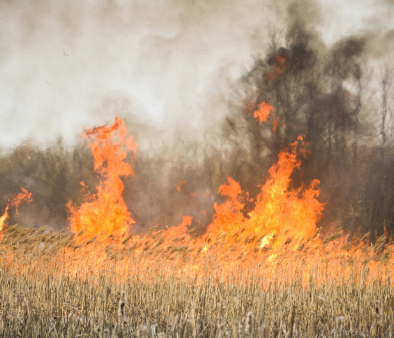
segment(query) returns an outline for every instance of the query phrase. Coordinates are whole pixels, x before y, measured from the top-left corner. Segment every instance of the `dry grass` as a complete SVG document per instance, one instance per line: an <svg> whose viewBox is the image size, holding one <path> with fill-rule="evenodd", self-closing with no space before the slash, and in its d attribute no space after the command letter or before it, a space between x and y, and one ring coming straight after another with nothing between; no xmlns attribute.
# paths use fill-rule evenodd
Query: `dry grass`
<svg viewBox="0 0 394 338"><path fill-rule="evenodd" d="M337 233L323 241L316 242L310 239L299 245L281 250L275 254L269 249L247 256L244 252L239 260L230 260L233 246L226 247L229 259L223 259L225 253L216 249L225 238L220 238L218 246L204 254L182 238L170 245L161 238L159 233L138 239L109 237L105 244L81 239L84 235L70 236L64 233L53 234L42 229L36 231L12 227L6 231L0 243L0 337L207 337L294 337L391 337L394 331L393 261L391 257L392 245L382 236L373 247L360 240L355 240L343 246Z"/></svg>

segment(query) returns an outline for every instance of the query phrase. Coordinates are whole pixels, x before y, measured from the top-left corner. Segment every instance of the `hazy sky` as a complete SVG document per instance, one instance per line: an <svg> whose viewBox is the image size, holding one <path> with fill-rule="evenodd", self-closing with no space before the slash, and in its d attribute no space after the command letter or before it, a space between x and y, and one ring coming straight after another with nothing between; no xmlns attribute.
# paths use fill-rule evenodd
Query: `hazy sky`
<svg viewBox="0 0 394 338"><path fill-rule="evenodd" d="M155 123L171 134L181 125L189 124L195 128L187 134L193 133L225 114L227 97L231 94L230 84L253 64L253 58L264 52L270 27L279 27L284 24L287 1L243 0L219 0L95 1L91 0L69 1L44 0L40 1L0 1L0 148L14 147L29 137L43 144L62 135L69 144L82 132L82 128L113 121L116 115L127 117L137 116L139 120ZM353 0L321 0L319 7L320 14L310 18L327 43L331 44L346 35L372 30L388 30L394 28L394 11L389 1Z"/></svg>

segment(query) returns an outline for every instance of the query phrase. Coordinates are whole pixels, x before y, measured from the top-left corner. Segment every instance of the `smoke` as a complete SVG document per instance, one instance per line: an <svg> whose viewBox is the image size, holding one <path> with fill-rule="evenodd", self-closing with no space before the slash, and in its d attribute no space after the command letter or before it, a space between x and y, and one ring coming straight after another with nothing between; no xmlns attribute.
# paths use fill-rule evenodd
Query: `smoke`
<svg viewBox="0 0 394 338"><path fill-rule="evenodd" d="M55 139L60 133L69 144L73 144L82 127L109 122L117 114L132 115L139 119L143 115L155 126L165 126L170 133L187 123L201 131L206 124L205 116L222 115L225 105L223 98L228 96L228 77L238 76L242 65L262 44L266 24L269 20L271 6L254 1L247 1L237 4L220 1L104 1L84 1L77 3L58 4L48 0L36 1L1 1L0 40L2 53L0 57L2 94L1 144L6 147L18 145L22 139L30 136L44 144ZM126 100L130 102L129 111L117 111L112 114L102 114L97 111L108 106L108 101ZM254 10L259 13L251 16Z"/></svg>
<svg viewBox="0 0 394 338"><path fill-rule="evenodd" d="M183 1L169 0L157 2L151 1L83 1L61 4L46 0L32 1L1 1L0 40L1 93L0 140L3 147L13 147L29 136L44 145L62 135L67 144L74 144L82 126L100 125L110 121L119 113L139 119L143 116L154 126L164 126L167 136L191 128L193 132L183 133L181 137L198 139L207 126L217 123L226 113L228 99L231 94L231 85L253 62L253 58L266 52L269 33L277 27L283 30L300 16L307 18L307 31L311 26L331 44L343 35L363 30L370 32L390 31L384 26L392 22L388 8L391 2L365 3L365 12L356 3L347 5L324 2L319 3L304 1L289 5L287 1ZM130 101L129 110L102 114L97 112L108 107L107 97L110 101L125 100Z"/></svg>
<svg viewBox="0 0 394 338"><path fill-rule="evenodd" d="M5 1L0 4L0 48L1 86L0 141L4 150L0 165L1 206L22 186L33 193L34 203L20 208L21 219L12 214L10 221L32 226L48 225L63 229L68 223L65 205L69 199L80 203L80 181L88 182L89 187L95 186L98 180L92 173L91 156L82 141L77 141L82 128L112 122L115 115L123 118L139 145L132 179L125 179L125 199L136 223L137 230L142 232L155 225L168 226L179 223L183 215L193 216L192 227L203 229L210 222L213 212L213 203L221 200L217 193L218 187L230 176L240 182L243 189L255 197L268 170L277 159L278 151L304 134L312 154L293 178L295 186L316 178L321 181L321 201L327 204L322 226L343 225L352 231L373 229L382 232L384 227L394 229L392 214L389 169L394 161L390 152L392 91L382 89L382 78L387 75L388 85L392 71L388 62L394 51L392 2L388 1L366 2L363 9L355 3L266 1L182 1L168 0L159 2L86 1L62 4L51 1ZM273 104L279 123L276 132L272 131L272 121L259 127L253 115L245 112L263 101ZM245 216L254 204L248 201L244 210ZM382 103L382 92L386 91L386 104ZM176 187L182 181L186 182L179 191ZM28 137L33 141L19 144ZM280 65L278 55L286 62Z"/></svg>

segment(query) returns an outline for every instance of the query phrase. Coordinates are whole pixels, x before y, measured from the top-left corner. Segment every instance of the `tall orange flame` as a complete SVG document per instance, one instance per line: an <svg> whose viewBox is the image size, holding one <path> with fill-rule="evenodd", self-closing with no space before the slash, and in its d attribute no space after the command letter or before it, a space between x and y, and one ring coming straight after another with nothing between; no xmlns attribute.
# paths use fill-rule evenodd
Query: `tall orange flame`
<svg viewBox="0 0 394 338"><path fill-rule="evenodd" d="M85 129L85 136L93 143L88 144L92 151L94 158L94 168L96 172L100 174L102 178L95 194L86 196L86 201L78 208L73 206L71 200L67 205L71 213L70 222L70 227L72 232L77 233L84 230L87 237L93 237L97 235L106 236L110 234L123 234L127 232L130 225L134 223L131 215L128 211L122 195L124 189L124 185L121 177L133 176L133 171L129 163L125 162L127 155L127 151L136 152L137 145L134 141L133 136L126 137L127 131L123 121L117 117L112 125L106 125L89 129Z"/></svg>
<svg viewBox="0 0 394 338"><path fill-rule="evenodd" d="M300 167L301 162L297 158L297 146L303 142L300 136L297 141L291 144L288 149L282 150L279 155L279 160L269 171L269 176L257 197L255 207L246 218L242 212L244 205L241 200L244 194L239 184L228 177L228 184L221 185L218 192L231 198L223 204L219 205L215 204L216 215L209 229L213 237L225 233L231 234L244 228L243 236L251 235L262 236L262 243L266 235L276 236L278 245L288 238L306 238L314 234L324 206L317 199L320 192L317 188L320 182L314 179L307 188L291 189L291 175L295 169Z"/></svg>

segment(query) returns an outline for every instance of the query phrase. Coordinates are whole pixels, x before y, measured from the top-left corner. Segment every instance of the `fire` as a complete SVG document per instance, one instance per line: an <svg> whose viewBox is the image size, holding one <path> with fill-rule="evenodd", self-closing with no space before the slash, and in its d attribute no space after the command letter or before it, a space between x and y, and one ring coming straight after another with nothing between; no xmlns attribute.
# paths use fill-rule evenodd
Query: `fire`
<svg viewBox="0 0 394 338"><path fill-rule="evenodd" d="M272 133L274 133L279 125L279 116L275 116L274 112L275 110L273 106L263 101L262 103L258 105L258 109L254 111L254 116L258 121L259 126L264 122L265 122L269 119L272 125ZM244 112L248 114L252 111L252 106L253 105L249 104L245 106Z"/></svg>
<svg viewBox="0 0 394 338"><path fill-rule="evenodd" d="M374 246L368 245L366 237L346 243L340 230L323 240L318 237L318 223L322 214L324 205L318 201L319 193L319 181L314 180L307 185L299 187L293 187L292 176L301 165L300 157L308 155L307 145L301 137L280 152L277 161L271 168L255 199L253 209L246 214L244 210L246 202L252 200L237 181L230 177L217 190L226 199L222 204L214 203L215 214L204 235L197 237L189 229L193 220L192 216L184 215L179 224L160 231L155 227L145 235L125 235L134 221L122 198L123 186L121 177L133 175L130 164L126 163L127 153L135 153L136 145L132 137L126 138L127 132L123 122L116 118L113 125L87 129L85 133L93 153L95 162L95 170L103 176L95 194L86 196L86 200L78 209L69 203L72 235L45 233L45 228L35 233L10 229L1 242L9 257L19 257L43 245L52 258L43 260L39 254L35 264L38 269L52 272L55 267L61 269L61 273L76 278L101 280L104 274L110 280L120 282L133 278L149 284L160 276L168 276L172 280L203 282L206 275L215 282L244 285L255 282L262 290L298 284L307 289L311 276L325 276L319 280L320 285L334 283L341 285L354 282L358 277L365 285L385 280L392 284L393 247L391 243L386 244L386 237L380 237ZM11 245L18 242L29 243L26 249ZM84 229L85 235L75 235ZM24 200L20 195L15 201ZM88 189L82 181L82 189ZM362 274L354 273L358 269Z"/></svg>
<svg viewBox="0 0 394 338"><path fill-rule="evenodd" d="M176 185L175 186L179 193L180 191L181 193L182 187L182 186L187 185L187 182L182 180L183 181L181 181Z"/></svg>
<svg viewBox="0 0 394 338"><path fill-rule="evenodd" d="M125 161L129 151L135 154L137 146L133 137L126 137L127 131L124 122L117 117L112 125L106 125L90 129L86 129L84 134L87 139L94 158L94 170L101 175L102 179L97 189L97 193L92 195L88 194L85 198L85 202L78 208L73 206L71 200L67 205L71 213L70 222L70 228L72 232L77 233L83 230L88 238L92 238L95 236L102 238L111 234L125 234L129 229L130 225L134 223L132 216L128 211L122 195L124 188L122 177L133 176L133 171L129 163Z"/></svg>
<svg viewBox="0 0 394 338"><path fill-rule="evenodd" d="M228 183L219 187L219 193L230 198L223 204L215 206L216 214L213 222L209 228L212 235L218 236L224 233L234 234L243 228L242 238L249 236L263 237L261 241L261 247L266 246L275 235L277 245L281 245L289 237L296 239L306 238L314 234L324 206L317 199L320 193L318 189L319 181L315 180L306 188L292 189L290 176L296 168L300 167L301 162L297 157L297 146L301 146L300 152L304 154L302 136L298 140L280 152L278 161L269 171L269 176L257 197L255 207L246 217L242 212L244 205L241 201L245 196L239 184L228 176Z"/></svg>
<svg viewBox="0 0 394 338"><path fill-rule="evenodd" d="M16 212L17 216L19 216L18 209L19 206L22 201L25 201L29 203L33 200L32 197L32 193L23 188L22 187L22 192L17 194L14 198L12 202L12 203L16 208Z"/></svg>
<svg viewBox="0 0 394 338"><path fill-rule="evenodd" d="M4 227L4 223L5 221L8 217L8 213L9 205L7 205L7 206L4 213L0 218L0 234L1 236Z"/></svg>
<svg viewBox="0 0 394 338"><path fill-rule="evenodd" d="M272 231L283 238L286 233L290 232L292 236L299 238L305 238L313 235L316 231L318 222L324 207L317 199L320 193L318 186L321 183L317 180L313 180L307 188L290 189L291 175L295 169L300 167L301 161L297 159L297 147L300 142L303 147L302 136L298 140L289 146L289 150L282 150L279 155L278 163L273 166L269 171L270 176L262 188L262 192L257 197L256 207L250 214L250 221L256 229L267 231ZM300 152L306 152L302 148Z"/></svg>
<svg viewBox="0 0 394 338"><path fill-rule="evenodd" d="M266 78L269 82L277 80L282 73L288 68L289 62L288 58L286 56L287 51L283 48L280 48L278 52L271 58L270 63L273 64L274 68L273 70L269 72L266 76Z"/></svg>
<svg viewBox="0 0 394 338"><path fill-rule="evenodd" d="M185 215L186 216L182 216L182 219L180 223L175 226L168 228L164 231L164 235L167 241L187 235L188 233L187 227L191 225L193 218L193 217Z"/></svg>
<svg viewBox="0 0 394 338"><path fill-rule="evenodd" d="M295 169L299 168L301 164L299 157L308 154L303 140L300 136L297 140L279 153L278 162L269 170L269 174L254 202L254 209L245 215L243 211L248 194L243 191L239 183L230 177L219 188L218 193L227 199L223 204L214 204L215 214L212 221L208 226L206 234L196 239L190 234L188 229L194 218L190 216L183 216L181 222L160 232L153 230L146 236L134 236L131 242L145 241L143 246L136 251L141 254L151 246L164 245L168 250L164 250L168 258L177 251L176 247L181 246L182 250L197 255L211 255L213 251L220 260L226 257L251 257L260 251L269 248L280 249L288 240L300 241L311 236L316 232L323 206L317 199L320 192L318 188L319 181L313 180L308 187L293 188L291 177ZM112 126L107 125L85 130L85 134L91 142L89 146L94 154L95 170L103 177L95 195L86 195L86 201L77 209L68 203L71 213L71 229L74 234L84 230L87 240L97 236L103 240L110 235L121 235L126 233L134 222L131 215L128 211L122 196L124 186L120 177L133 175L131 165L125 162L128 150L134 153L137 148L132 137L126 138L127 131L122 120L117 118ZM259 112L255 114L261 123L273 110L272 106L263 102L259 107ZM187 182L181 181L176 187L179 192ZM198 258L194 263L195 267L202 265ZM181 242L189 243L182 247ZM86 189L84 182L81 186Z"/></svg>
<svg viewBox="0 0 394 338"><path fill-rule="evenodd" d="M277 129L277 128L279 125L279 118L278 116L274 118L272 122L272 133L274 133Z"/></svg>
<svg viewBox="0 0 394 338"><path fill-rule="evenodd" d="M323 209L323 204L318 201L319 192L319 181L314 180L307 186L293 188L291 176L301 165L300 157L307 155L307 146L301 137L279 153L277 163L272 166L256 198L252 200L238 182L230 177L217 190L226 199L222 204L214 203L215 214L204 235L196 237L189 228L193 220L192 216L184 215L179 224L160 231L153 228L144 236L126 235L134 222L122 196L124 188L122 178L133 176L133 171L127 157L135 154L137 146L132 136L128 138L126 127L121 119L116 118L113 124L85 130L84 135L93 154L95 171L102 176L95 194L85 193L85 201L77 208L71 201L67 204L70 211L70 229L74 234L75 244L68 244L71 248L64 247L65 252L74 256L79 264L83 264L84 259L91 260L96 271L104 267L108 259L117 261L125 259L124 274L128 273L128 267L134 260L139 269L153 261L159 259L164 269L175 269L180 276L184 274L200 276L202 268L208 264L219 264L222 271L230 271L238 264L252 264L259 261L265 256L265 265L273 266L280 255L281 250L289 243L295 248L307 239L311 245L317 245L309 241L316 232ZM245 215L244 209L246 201L254 202L254 208ZM260 105L260 110L268 109L267 117L274 108L270 105L265 103ZM176 187L180 191L188 183L181 181ZM87 185L81 181L82 191L87 191ZM79 248L84 248L80 253L74 250Z"/></svg>
<svg viewBox="0 0 394 338"><path fill-rule="evenodd" d="M16 208L16 215L19 216L18 208L22 201L25 201L29 203L33 200L32 195L32 193L23 188L22 187L22 192L19 193L15 195L12 201L9 201L7 205L4 213L0 218L0 235L2 232L4 227L4 223L9 216L8 213L10 206L15 206Z"/></svg>
<svg viewBox="0 0 394 338"><path fill-rule="evenodd" d="M274 237L274 233L272 232L268 233L266 236L265 235L261 241L260 248L263 248L271 242Z"/></svg>
<svg viewBox="0 0 394 338"><path fill-rule="evenodd" d="M254 116L257 120L258 118L259 125L263 122L265 122L272 111L273 114L274 110L274 107L271 105L264 102L262 102L258 107L260 108L254 112Z"/></svg>
<svg viewBox="0 0 394 338"><path fill-rule="evenodd" d="M287 60L286 56L280 53L277 54L275 62L276 67L276 71L280 74L281 73L287 68L287 64L288 60Z"/></svg>

